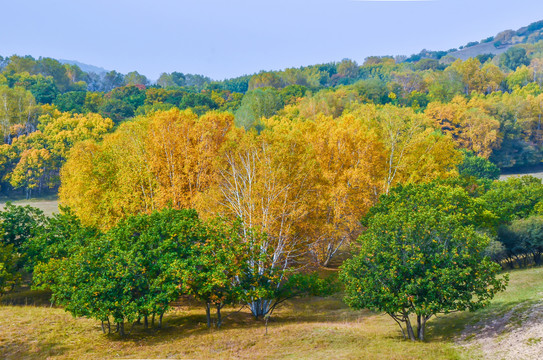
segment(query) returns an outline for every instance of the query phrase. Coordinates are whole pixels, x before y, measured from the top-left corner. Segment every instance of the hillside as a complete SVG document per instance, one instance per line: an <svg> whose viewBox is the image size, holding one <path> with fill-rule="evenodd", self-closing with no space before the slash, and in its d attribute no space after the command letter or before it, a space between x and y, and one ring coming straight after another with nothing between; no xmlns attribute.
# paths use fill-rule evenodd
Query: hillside
<svg viewBox="0 0 543 360"><path fill-rule="evenodd" d="M433 51L423 50L419 53L411 56L408 61L416 62L421 59L434 58L440 59L446 56L455 59L465 60L483 55L499 55L505 53L511 46L522 44L533 44L543 39L543 19L516 30L504 30L495 35L479 41L472 41L463 46L445 51ZM103 75L110 71L100 67L83 63L75 60L57 59L62 64L77 65L83 72ZM242 76L234 79L241 79L248 76ZM213 81L213 80L207 77L208 81Z"/></svg>
<svg viewBox="0 0 543 360"><path fill-rule="evenodd" d="M406 60L416 62L419 60L428 58L439 59L458 59L465 60L479 56L486 55L499 55L505 52L512 46L522 44L533 44L543 39L543 19L517 30L504 30L494 36L489 37L480 41L472 41L463 46L445 51L433 51L423 50L418 54L413 55Z"/></svg>
<svg viewBox="0 0 543 360"><path fill-rule="evenodd" d="M505 45L497 47L494 45L494 41L489 43L479 43L479 44L448 53L448 55L453 57L456 59L467 60L467 59L476 57L480 55L488 54L497 55L504 53L504 52L513 45Z"/></svg>

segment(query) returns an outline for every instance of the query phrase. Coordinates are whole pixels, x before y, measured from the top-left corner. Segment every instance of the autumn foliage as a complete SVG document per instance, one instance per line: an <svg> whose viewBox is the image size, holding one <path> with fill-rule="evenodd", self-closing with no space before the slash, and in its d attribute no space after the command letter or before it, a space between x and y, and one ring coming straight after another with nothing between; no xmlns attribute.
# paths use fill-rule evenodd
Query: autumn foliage
<svg viewBox="0 0 543 360"><path fill-rule="evenodd" d="M89 141L75 145L61 173L62 185L59 192L62 203L71 207L84 223L106 229L128 215L171 207L175 209L196 208L203 217L221 216L240 220L245 233L255 230L267 234L266 243L258 246L274 249L269 267L294 266L297 257L309 255L319 264L327 265L342 245L356 238L361 230L358 220L376 201L379 195L400 183L423 182L456 174L456 164L461 161L451 138L437 133L429 118L411 110L388 106L360 105L351 112L336 118L321 115L314 119L278 115L261 121L264 129L259 133L234 127L232 115L212 111L199 117L190 111L171 110L152 114L123 124L100 143Z"/></svg>

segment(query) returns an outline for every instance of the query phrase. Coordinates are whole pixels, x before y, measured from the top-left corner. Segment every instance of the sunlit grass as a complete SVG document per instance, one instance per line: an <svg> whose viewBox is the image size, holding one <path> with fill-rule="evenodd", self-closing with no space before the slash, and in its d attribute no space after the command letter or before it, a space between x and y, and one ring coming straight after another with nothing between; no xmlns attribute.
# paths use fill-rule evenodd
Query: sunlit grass
<svg viewBox="0 0 543 360"><path fill-rule="evenodd" d="M367 311L354 312L345 307L339 297L323 299L317 298L289 303L277 312L270 321L267 333L263 322L254 321L246 311L238 313L226 319L224 327L220 331L206 329L204 310L198 307L179 307L165 316L165 328L161 330L153 329L146 331L138 325L129 337L123 339L116 335L102 335L99 322L87 319L76 319L58 308L9 306L0 307L0 317L6 321L0 332L0 349L7 359L40 359L48 357L62 359L87 359L120 357L149 358L161 357L206 359L213 358L263 358L352 359L356 358L379 359L458 359L458 351L450 344L438 338L422 344L404 341L394 323L386 316L374 314Z"/></svg>
<svg viewBox="0 0 543 360"><path fill-rule="evenodd" d="M247 310L228 316L221 330L208 330L205 325L205 311L197 305L177 307L164 317L165 328L145 330L137 324L130 336L124 339L115 334L103 336L99 322L72 316L57 308L26 306L0 306L0 354L7 359L45 359L153 358L230 359L412 359L469 359L475 357L475 353L466 354L455 342L455 338L466 325L507 311L518 305L538 300L543 289L543 268L527 269L512 271L508 290L498 295L489 308L473 313L460 313L441 316L429 323L428 341L424 343L414 343L402 339L398 327L388 316L367 311L351 311L343 304L340 297L302 299L288 303L276 312L270 321L267 333L263 322L253 320ZM239 309L226 309L225 314L234 312Z"/></svg>
<svg viewBox="0 0 543 360"><path fill-rule="evenodd" d="M37 208L43 211L45 215L50 216L54 213L58 213L58 200L56 195L51 195L38 198L27 199L21 198L0 198L0 210L4 209L6 202L11 201L14 205L23 206L29 205Z"/></svg>

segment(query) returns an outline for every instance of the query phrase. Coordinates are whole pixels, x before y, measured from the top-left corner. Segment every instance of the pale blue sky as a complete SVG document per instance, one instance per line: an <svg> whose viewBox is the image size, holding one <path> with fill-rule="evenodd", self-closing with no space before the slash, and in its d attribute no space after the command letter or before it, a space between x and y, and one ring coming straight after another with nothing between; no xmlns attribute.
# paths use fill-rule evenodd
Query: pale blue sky
<svg viewBox="0 0 543 360"><path fill-rule="evenodd" d="M494 35L501 30L518 28L543 18L543 0L515 0L356 1L352 0L229 0L176 1L172 0L95 0L91 1L57 0L0 0L0 10L2 14L0 37L0 55L25 54L75 60L125 73L136 70L155 80L161 72L199 73L218 79L266 70L274 70L352 58L362 64L365 57L373 55L390 55L418 53L422 49L445 50Z"/></svg>

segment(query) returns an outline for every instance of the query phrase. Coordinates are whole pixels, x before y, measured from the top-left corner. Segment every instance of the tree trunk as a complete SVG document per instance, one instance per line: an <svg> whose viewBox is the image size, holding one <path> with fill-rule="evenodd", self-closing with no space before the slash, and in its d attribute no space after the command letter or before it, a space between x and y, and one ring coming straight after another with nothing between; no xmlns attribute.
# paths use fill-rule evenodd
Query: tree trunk
<svg viewBox="0 0 543 360"><path fill-rule="evenodd" d="M160 328L162 328L163 318L164 313L161 313L159 317L158 328L162 329Z"/></svg>
<svg viewBox="0 0 543 360"><path fill-rule="evenodd" d="M522 258L521 258L517 256L516 259L516 263L517 261L518 268L522 268L523 266L523 262Z"/></svg>
<svg viewBox="0 0 543 360"><path fill-rule="evenodd" d="M125 335L124 325L124 321L118 324L119 326L119 332L120 336L124 337Z"/></svg>
<svg viewBox="0 0 543 360"><path fill-rule="evenodd" d="M427 317L419 315L417 315L418 329L418 338L420 341L424 341L425 339L425 329L426 323L428 319Z"/></svg>
<svg viewBox="0 0 543 360"><path fill-rule="evenodd" d="M206 316L207 324L207 328L210 328L211 326L211 322L210 307L210 303L206 303Z"/></svg>
<svg viewBox="0 0 543 360"><path fill-rule="evenodd" d="M144 317L144 329L148 329L148 317L146 314Z"/></svg>
<svg viewBox="0 0 543 360"><path fill-rule="evenodd" d="M406 324L406 328L408 336L411 341L416 341L416 339L413 328L412 327L411 323L408 316L407 318L406 316L406 321L405 319Z"/></svg>
<svg viewBox="0 0 543 360"><path fill-rule="evenodd" d="M393 319L398 325L399 326L404 340L406 339L406 335L401 323L402 322L396 315L392 313L388 313L388 315L392 317Z"/></svg>
<svg viewBox="0 0 543 360"><path fill-rule="evenodd" d="M257 319L263 318L269 311L271 306L272 302L271 300L263 299L260 298L255 300L250 303L249 304L250 309L253 316Z"/></svg>
<svg viewBox="0 0 543 360"><path fill-rule="evenodd" d="M533 258L534 260L535 265L538 266L540 265L541 259L541 252L534 252Z"/></svg>
<svg viewBox="0 0 543 360"><path fill-rule="evenodd" d="M219 330L222 324L222 320L221 313L222 303L221 305L220 303L216 305L217 313L217 327Z"/></svg>

